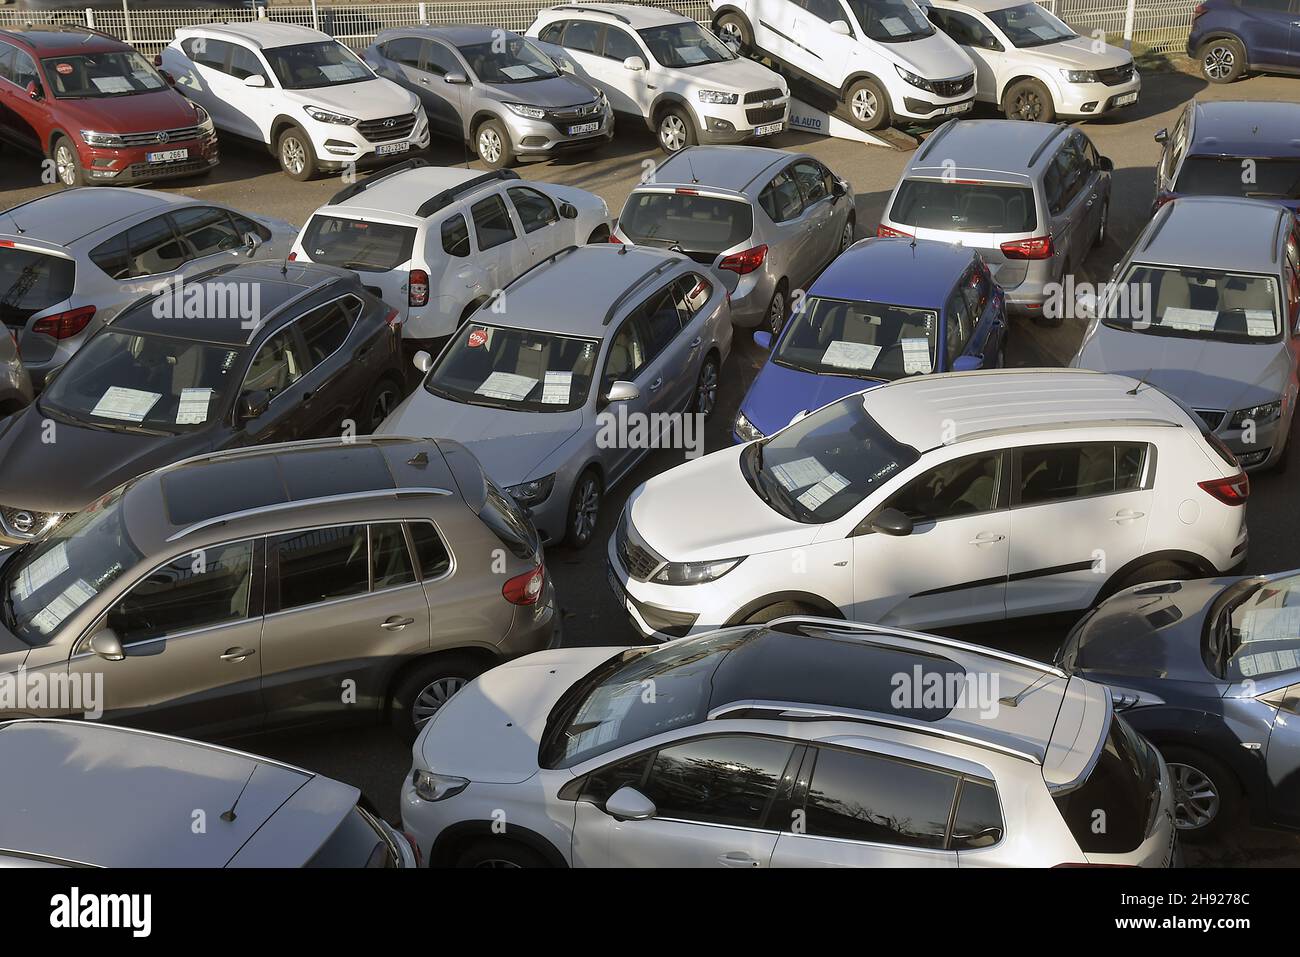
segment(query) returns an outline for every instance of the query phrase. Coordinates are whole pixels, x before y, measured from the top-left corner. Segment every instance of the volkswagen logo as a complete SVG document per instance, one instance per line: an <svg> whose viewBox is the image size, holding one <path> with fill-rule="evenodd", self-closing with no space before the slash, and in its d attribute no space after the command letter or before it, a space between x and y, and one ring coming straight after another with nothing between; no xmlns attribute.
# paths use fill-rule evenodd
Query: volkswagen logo
<svg viewBox="0 0 1300 957"><path fill-rule="evenodd" d="M167 143L170 138L169 133L165 131L156 133L156 139L158 143Z"/></svg>
<svg viewBox="0 0 1300 957"><path fill-rule="evenodd" d="M34 516L30 512L24 511L17 511L12 517L12 525L15 531L22 534L27 534L31 532L35 524Z"/></svg>

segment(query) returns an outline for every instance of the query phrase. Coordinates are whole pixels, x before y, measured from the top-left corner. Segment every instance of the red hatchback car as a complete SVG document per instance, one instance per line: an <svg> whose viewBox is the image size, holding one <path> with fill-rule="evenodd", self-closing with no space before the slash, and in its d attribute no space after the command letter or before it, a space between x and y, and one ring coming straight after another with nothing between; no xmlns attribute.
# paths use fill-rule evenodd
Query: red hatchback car
<svg viewBox="0 0 1300 957"><path fill-rule="evenodd" d="M176 92L147 59L122 41L85 28L52 23L25 30L0 30L0 139L50 160L59 181L69 187L101 183L123 185L205 173L220 162L216 134L208 113Z"/></svg>

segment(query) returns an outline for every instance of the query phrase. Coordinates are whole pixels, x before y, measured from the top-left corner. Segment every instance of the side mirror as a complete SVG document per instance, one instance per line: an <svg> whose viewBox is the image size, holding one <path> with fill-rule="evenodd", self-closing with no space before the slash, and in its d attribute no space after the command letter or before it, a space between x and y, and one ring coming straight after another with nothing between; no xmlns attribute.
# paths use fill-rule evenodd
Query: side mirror
<svg viewBox="0 0 1300 957"><path fill-rule="evenodd" d="M265 390L254 390L245 393L240 396L238 408L238 417L241 422L245 422L259 418L268 410L270 402L270 394Z"/></svg>
<svg viewBox="0 0 1300 957"><path fill-rule="evenodd" d="M978 370L983 367L983 361L982 357L973 355L960 355L954 361L952 367L952 372L965 372Z"/></svg>
<svg viewBox="0 0 1300 957"><path fill-rule="evenodd" d="M623 61L623 65L626 70L635 72L644 71L646 68L646 62L639 56L632 56L627 58Z"/></svg>
<svg viewBox="0 0 1300 957"><path fill-rule="evenodd" d="M870 528L874 531L893 536L903 536L910 535L914 529L913 520L896 508L885 508L870 519Z"/></svg>
<svg viewBox="0 0 1300 957"><path fill-rule="evenodd" d="M243 81L243 85L248 88L265 88L267 84L266 78L260 74L253 74L246 77Z"/></svg>
<svg viewBox="0 0 1300 957"><path fill-rule="evenodd" d="M433 359L429 352L420 349L413 357L413 365L422 373L426 373L433 367Z"/></svg>
<svg viewBox="0 0 1300 957"><path fill-rule="evenodd" d="M1108 172L1112 172L1114 169L1114 163L1112 159L1102 155L1099 159L1098 168L1103 171Z"/></svg>
<svg viewBox="0 0 1300 957"><path fill-rule="evenodd" d="M608 403L633 401L640 397L639 388L632 382L620 380L612 383L606 394L605 398Z"/></svg>
<svg viewBox="0 0 1300 957"><path fill-rule="evenodd" d="M244 244L248 251L247 256L252 257L263 243L261 236L250 230L244 234L243 239Z"/></svg>
<svg viewBox="0 0 1300 957"><path fill-rule="evenodd" d="M851 36L852 33L848 23L843 20L835 20L830 25L831 32L844 36Z"/></svg>
<svg viewBox="0 0 1300 957"><path fill-rule="evenodd" d="M443 78L446 83L453 85L464 85L468 84L468 77L462 73L446 73Z"/></svg>
<svg viewBox="0 0 1300 957"><path fill-rule="evenodd" d="M753 341L761 348L765 350L770 350L773 343L773 333L766 331L758 331L753 334Z"/></svg>
<svg viewBox="0 0 1300 957"><path fill-rule="evenodd" d="M176 79L169 71L163 70L158 70L159 73L167 84L171 86L176 86Z"/></svg>
<svg viewBox="0 0 1300 957"><path fill-rule="evenodd" d="M118 661L123 660L125 656L119 637L111 629L105 628L94 634L90 641L90 650L96 655L109 661Z"/></svg>
<svg viewBox="0 0 1300 957"><path fill-rule="evenodd" d="M566 202L561 202L558 208L560 216L566 219L576 219L578 215L578 210L573 204Z"/></svg>
<svg viewBox="0 0 1300 957"><path fill-rule="evenodd" d="M833 183L831 192L833 197L838 198L845 196L847 193L847 187L841 180L835 179Z"/></svg>
<svg viewBox="0 0 1300 957"><path fill-rule="evenodd" d="M1168 139L1168 131L1165 127L1156 132L1153 136L1154 141L1160 144L1166 143Z"/></svg>
<svg viewBox="0 0 1300 957"><path fill-rule="evenodd" d="M629 786L624 786L615 791L605 802L604 811L618 820L635 821L646 820L655 816L657 810L655 804L638 790Z"/></svg>
<svg viewBox="0 0 1300 957"><path fill-rule="evenodd" d="M26 90L29 98L35 101L39 101L44 99L44 94L41 86L37 81L33 80L27 85Z"/></svg>

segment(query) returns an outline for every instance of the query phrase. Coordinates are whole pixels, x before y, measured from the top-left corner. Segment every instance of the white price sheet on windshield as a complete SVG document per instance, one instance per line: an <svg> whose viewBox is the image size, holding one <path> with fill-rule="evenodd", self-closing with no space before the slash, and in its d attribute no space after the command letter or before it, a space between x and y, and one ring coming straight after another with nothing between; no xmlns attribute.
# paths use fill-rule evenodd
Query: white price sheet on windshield
<svg viewBox="0 0 1300 957"><path fill-rule="evenodd" d="M133 422L141 422L161 397L161 394L112 385L104 394L90 413L95 416Z"/></svg>
<svg viewBox="0 0 1300 957"><path fill-rule="evenodd" d="M882 350L878 345L837 340L829 344L822 358L824 365L853 370L862 370L871 369Z"/></svg>
<svg viewBox="0 0 1300 957"><path fill-rule="evenodd" d="M783 487L790 491L818 484L830 474L817 458L811 456L771 467L772 474Z"/></svg>
<svg viewBox="0 0 1300 957"><path fill-rule="evenodd" d="M486 397L512 401L522 401L537 384L538 379L513 373L494 372L474 391Z"/></svg>
<svg viewBox="0 0 1300 957"><path fill-rule="evenodd" d="M901 341L903 351L904 367L905 374L929 374L932 370L929 341L924 338L906 338Z"/></svg>

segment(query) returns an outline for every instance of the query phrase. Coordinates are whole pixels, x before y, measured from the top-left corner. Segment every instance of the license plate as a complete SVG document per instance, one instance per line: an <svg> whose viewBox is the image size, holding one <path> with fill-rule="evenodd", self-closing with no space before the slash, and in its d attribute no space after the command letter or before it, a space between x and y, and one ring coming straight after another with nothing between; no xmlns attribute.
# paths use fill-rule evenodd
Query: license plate
<svg viewBox="0 0 1300 957"><path fill-rule="evenodd" d="M965 112L971 109L973 104L972 100L947 107L943 110L944 114L953 114Z"/></svg>
<svg viewBox="0 0 1300 957"><path fill-rule="evenodd" d="M385 144L377 146L375 151L376 155L388 155L406 152L411 148L409 142L402 142L400 143Z"/></svg>
<svg viewBox="0 0 1300 957"><path fill-rule="evenodd" d="M600 127L600 122L590 122L569 127L568 135L576 135L598 131Z"/></svg>
<svg viewBox="0 0 1300 957"><path fill-rule="evenodd" d="M189 155L188 149L176 149L167 151L151 152L146 154L146 159L148 163L161 163L170 162L187 159Z"/></svg>
<svg viewBox="0 0 1300 957"><path fill-rule="evenodd" d="M621 583L612 567L607 567L607 571L608 581L613 592L620 607L625 608L628 606L628 601Z"/></svg>
<svg viewBox="0 0 1300 957"><path fill-rule="evenodd" d="M1116 107L1128 105L1136 102L1138 98L1138 93L1135 91L1118 96L1115 101L1115 105Z"/></svg>
<svg viewBox="0 0 1300 957"><path fill-rule="evenodd" d="M762 136L769 135L780 132L783 127L783 123L777 123L767 124L756 127L754 131L754 136Z"/></svg>

